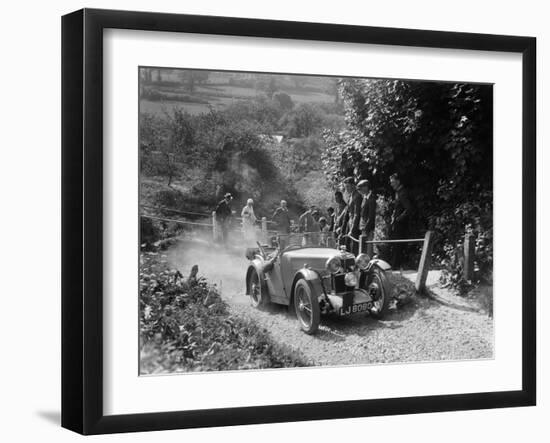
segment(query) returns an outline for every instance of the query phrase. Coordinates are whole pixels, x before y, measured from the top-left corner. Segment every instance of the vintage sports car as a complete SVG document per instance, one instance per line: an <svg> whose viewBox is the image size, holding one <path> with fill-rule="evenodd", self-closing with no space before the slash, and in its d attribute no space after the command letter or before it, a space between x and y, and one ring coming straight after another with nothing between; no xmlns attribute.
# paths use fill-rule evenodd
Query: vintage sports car
<svg viewBox="0 0 550 443"><path fill-rule="evenodd" d="M387 309L391 292L390 274L391 266L381 259L371 259L367 254L361 253L356 257L342 247L336 248L319 245L318 238L301 234L291 234L274 237L271 246L258 244L257 248L248 248L245 255L250 261L246 275L246 290L251 299L253 306L261 308L271 303L275 303L294 307L301 329L308 334L314 334L318 329L321 314L333 313L343 316L358 313L366 313L378 318L382 317Z"/></svg>

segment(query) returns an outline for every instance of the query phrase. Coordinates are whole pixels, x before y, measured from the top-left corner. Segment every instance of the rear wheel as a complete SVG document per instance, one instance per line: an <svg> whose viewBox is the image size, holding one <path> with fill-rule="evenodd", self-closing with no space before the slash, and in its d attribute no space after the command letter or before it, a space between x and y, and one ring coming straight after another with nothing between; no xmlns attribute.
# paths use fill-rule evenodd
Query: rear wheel
<svg viewBox="0 0 550 443"><path fill-rule="evenodd" d="M300 279L296 284L294 291L294 304L296 315L302 330L308 334L313 334L317 331L320 321L320 310L317 298L313 293L310 286L305 279Z"/></svg>
<svg viewBox="0 0 550 443"><path fill-rule="evenodd" d="M247 287L248 291L248 295L250 296L252 305L256 308L263 308L267 305L269 301L268 296L265 290L265 286L262 285L257 269L252 269L248 275Z"/></svg>
<svg viewBox="0 0 550 443"><path fill-rule="evenodd" d="M373 307L370 312L373 317L378 319L383 317L385 314L389 305L390 292L388 285L388 280L385 272L375 267L370 273L367 278L366 287L367 291L373 300Z"/></svg>

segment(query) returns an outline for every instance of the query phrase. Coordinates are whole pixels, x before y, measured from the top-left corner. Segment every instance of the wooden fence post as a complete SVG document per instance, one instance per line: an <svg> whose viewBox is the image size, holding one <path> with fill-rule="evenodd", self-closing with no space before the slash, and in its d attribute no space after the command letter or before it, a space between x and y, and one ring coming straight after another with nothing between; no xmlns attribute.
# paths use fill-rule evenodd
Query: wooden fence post
<svg viewBox="0 0 550 443"><path fill-rule="evenodd" d="M363 248L364 242L366 235L365 237L362 233L359 237L359 253L360 255L363 251Z"/></svg>
<svg viewBox="0 0 550 443"><path fill-rule="evenodd" d="M216 216L216 212L214 211L212 211L212 229L213 241L216 242L218 238L218 230Z"/></svg>
<svg viewBox="0 0 550 443"><path fill-rule="evenodd" d="M267 223L267 219L266 217L262 217L261 221L262 237L263 240L262 240L264 244L267 244L268 240Z"/></svg>
<svg viewBox="0 0 550 443"><path fill-rule="evenodd" d="M415 288L417 292L423 292L425 288L428 273L431 263L431 256L433 244L433 231L427 231L425 235L421 256L420 262L418 270Z"/></svg>
<svg viewBox="0 0 550 443"><path fill-rule="evenodd" d="M470 281L473 279L474 269L474 258L475 250L474 239L474 235L470 233L466 233L464 240L464 262L463 275L466 281Z"/></svg>

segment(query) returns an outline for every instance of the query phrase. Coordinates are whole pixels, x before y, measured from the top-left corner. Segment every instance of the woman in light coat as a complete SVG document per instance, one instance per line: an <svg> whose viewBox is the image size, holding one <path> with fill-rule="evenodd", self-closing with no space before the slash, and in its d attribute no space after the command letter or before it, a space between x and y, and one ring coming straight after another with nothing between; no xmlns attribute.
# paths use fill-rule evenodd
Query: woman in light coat
<svg viewBox="0 0 550 443"><path fill-rule="evenodd" d="M244 238L245 242L247 246L256 246L256 226L255 226L257 219L254 212L252 199L248 199L246 205L242 210L241 214L242 220L242 226Z"/></svg>

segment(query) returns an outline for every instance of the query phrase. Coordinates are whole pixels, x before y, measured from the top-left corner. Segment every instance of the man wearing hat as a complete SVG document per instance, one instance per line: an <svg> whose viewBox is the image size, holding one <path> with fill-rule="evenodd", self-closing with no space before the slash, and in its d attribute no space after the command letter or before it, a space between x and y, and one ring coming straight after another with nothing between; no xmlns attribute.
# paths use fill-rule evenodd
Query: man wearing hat
<svg viewBox="0 0 550 443"><path fill-rule="evenodd" d="M272 220L276 225L278 233L283 234L289 234L291 225L289 212L287 207L287 203L285 200L281 200L280 205L275 211L273 215Z"/></svg>
<svg viewBox="0 0 550 443"><path fill-rule="evenodd" d="M230 193L226 193L223 200L220 201L215 209L216 219L217 222L220 227L221 239L224 245L227 245L229 227L231 222L232 212L231 208L230 203L233 198Z"/></svg>
<svg viewBox="0 0 550 443"><path fill-rule="evenodd" d="M318 212L315 205L310 205L308 210L304 212L304 213L300 215L298 223L300 232L306 232L304 233L312 232L316 231L318 227L316 224L317 222L313 215L316 211L318 215Z"/></svg>
<svg viewBox="0 0 550 443"><path fill-rule="evenodd" d="M362 202L361 206L359 227L362 235L366 241L371 241L374 237L376 210L376 197L371 189L370 182L366 179L362 179L357 185L357 190L362 196ZM366 252L372 259L373 253L373 244L367 244L366 248Z"/></svg>
<svg viewBox="0 0 550 443"><path fill-rule="evenodd" d="M348 222L345 230L342 229L343 233L356 239L359 237L360 233L359 225L360 221L362 198L361 194L357 191L353 177L348 177L343 182L344 189L348 197L347 208L347 218ZM347 249L355 255L357 255L359 250L359 244L348 236L346 240Z"/></svg>

